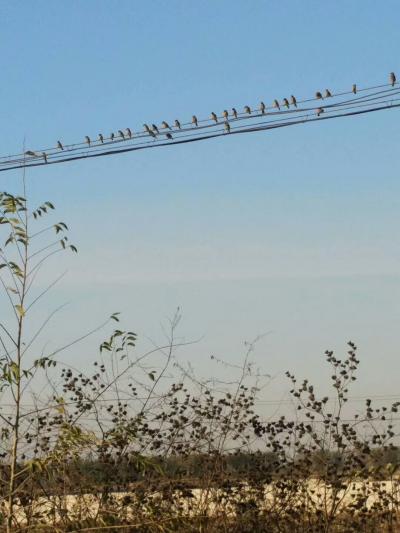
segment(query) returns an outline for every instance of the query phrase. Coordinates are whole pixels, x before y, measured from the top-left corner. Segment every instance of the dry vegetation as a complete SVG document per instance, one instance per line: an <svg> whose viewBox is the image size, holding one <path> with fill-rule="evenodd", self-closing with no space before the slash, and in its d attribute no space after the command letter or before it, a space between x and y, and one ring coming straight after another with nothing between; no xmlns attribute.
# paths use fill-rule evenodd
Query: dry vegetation
<svg viewBox="0 0 400 533"><path fill-rule="evenodd" d="M42 327L36 332L26 333L33 306L42 296L32 294L35 278L43 262L56 252L76 251L65 236L68 227L62 223L43 225L42 221L54 206L49 202L30 212L24 197L0 194L0 230L4 232L4 245L0 253L0 276L11 316L0 323L0 447L0 527L7 531L210 532L359 532L396 531L400 500L397 472L400 455L393 426L399 403L375 409L367 399L363 414L350 421L346 417L347 399L359 365L356 346L350 342L346 354L341 360L331 352L325 352L325 361L332 369L332 398L320 397L312 384L287 373L297 410L291 419L284 417L265 422L254 409L261 378L253 373L250 344L240 370L230 384L204 382L175 362L175 349L182 344L176 335L180 312L171 320L168 342L146 353L136 353L136 333L117 329L100 345L100 352L89 373L60 362L62 349L37 357L35 344ZM119 325L116 313L107 324ZM42 241L55 231L56 241Z"/></svg>

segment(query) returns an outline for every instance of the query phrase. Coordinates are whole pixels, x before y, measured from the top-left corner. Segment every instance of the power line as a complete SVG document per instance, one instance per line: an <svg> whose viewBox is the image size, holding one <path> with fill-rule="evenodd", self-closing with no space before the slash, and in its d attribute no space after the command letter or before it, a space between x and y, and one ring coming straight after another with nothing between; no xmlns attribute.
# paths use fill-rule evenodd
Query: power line
<svg viewBox="0 0 400 533"><path fill-rule="evenodd" d="M102 136L102 139L65 145L61 149L55 148L28 151L24 153L0 157L0 172L26 167L42 166L89 158L106 156L151 148L195 142L230 135L263 131L334 118L348 117L400 107L400 88L396 82L388 84L374 86L336 93L323 97L319 92L317 97L300 100L292 100L291 103L285 98L282 104L275 100L273 108L264 105L261 109L238 112L233 117L229 114L196 120L196 125L188 122L171 127L163 121L164 128L153 125L146 130L138 132L129 130L129 135L118 129L120 138ZM309 103L313 105L301 106Z"/></svg>

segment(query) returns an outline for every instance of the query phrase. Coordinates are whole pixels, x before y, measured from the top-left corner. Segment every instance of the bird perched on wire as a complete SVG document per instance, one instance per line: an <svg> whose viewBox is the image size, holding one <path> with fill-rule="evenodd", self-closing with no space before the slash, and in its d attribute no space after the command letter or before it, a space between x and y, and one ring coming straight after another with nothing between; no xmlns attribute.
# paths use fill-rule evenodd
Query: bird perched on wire
<svg viewBox="0 0 400 533"><path fill-rule="evenodd" d="M118 133L120 137L124 140L125 140L125 135L122 130L118 130Z"/></svg>
<svg viewBox="0 0 400 533"><path fill-rule="evenodd" d="M316 111L316 113L318 117L323 113L324 113L324 109L320 107L320 109L319 107Z"/></svg>
<svg viewBox="0 0 400 533"><path fill-rule="evenodd" d="M115 137L115 134L113 132L110 134L110 138L112 142L113 141Z"/></svg>
<svg viewBox="0 0 400 533"><path fill-rule="evenodd" d="M325 92L325 96L326 98L331 97L332 97L332 95L329 89L326 89Z"/></svg>
<svg viewBox="0 0 400 533"><path fill-rule="evenodd" d="M163 121L162 124L161 124L164 129L168 129L172 130L171 129L169 125L166 121Z"/></svg>
<svg viewBox="0 0 400 533"><path fill-rule="evenodd" d="M147 133L151 133L149 132L151 131L148 125L147 124L143 124L144 129Z"/></svg>
<svg viewBox="0 0 400 533"><path fill-rule="evenodd" d="M171 133L167 133L166 135L167 139L173 139L173 137Z"/></svg>
<svg viewBox="0 0 400 533"><path fill-rule="evenodd" d="M192 124L194 124L197 128L198 124L198 120L196 116L194 114L192 117L192 122L191 120Z"/></svg>
<svg viewBox="0 0 400 533"><path fill-rule="evenodd" d="M153 132L156 132L154 133L159 134L159 132L158 127L154 124L152 124L152 128Z"/></svg>
<svg viewBox="0 0 400 533"><path fill-rule="evenodd" d="M217 115L213 112L212 111L210 116L212 120L214 120L217 124L218 120Z"/></svg>
<svg viewBox="0 0 400 533"><path fill-rule="evenodd" d="M62 150L64 150L64 148L61 142L58 140L57 143L57 147Z"/></svg>
<svg viewBox="0 0 400 533"><path fill-rule="evenodd" d="M47 154L44 152L42 152L42 156L44 159L45 163L48 163Z"/></svg>
<svg viewBox="0 0 400 533"><path fill-rule="evenodd" d="M102 134L100 132L98 136L99 136L99 140L102 144L104 142L104 138Z"/></svg>
<svg viewBox="0 0 400 533"><path fill-rule="evenodd" d="M222 114L225 120L228 120L228 115L229 117L228 111L225 109Z"/></svg>
<svg viewBox="0 0 400 533"><path fill-rule="evenodd" d="M151 136L155 139L156 139L156 135L154 131L153 130L149 130L149 132L148 132L150 136Z"/></svg>
<svg viewBox="0 0 400 533"><path fill-rule="evenodd" d="M297 109L297 101L294 95L291 95L291 104L295 106Z"/></svg>
<svg viewBox="0 0 400 533"><path fill-rule="evenodd" d="M85 136L85 140L89 147L91 146L91 141L89 136Z"/></svg>
<svg viewBox="0 0 400 533"><path fill-rule="evenodd" d="M225 121L224 126L226 133L230 133L231 129L230 125L227 121L226 123Z"/></svg>
<svg viewBox="0 0 400 533"><path fill-rule="evenodd" d="M126 131L129 138L130 140L132 137L132 132L130 128L128 128L130 127L126 128Z"/></svg>
<svg viewBox="0 0 400 533"><path fill-rule="evenodd" d="M25 150L25 155L31 156L32 157L36 157L38 156L34 151L28 150L26 152Z"/></svg>
<svg viewBox="0 0 400 533"><path fill-rule="evenodd" d="M247 105L245 106L244 107L244 112L248 114L251 114L251 108Z"/></svg>
<svg viewBox="0 0 400 533"><path fill-rule="evenodd" d="M181 129L181 125L179 120L176 119L174 124L176 128Z"/></svg>
<svg viewBox="0 0 400 533"><path fill-rule="evenodd" d="M236 109L234 108L232 108L232 114L235 119L239 118L238 117L238 114Z"/></svg>
<svg viewBox="0 0 400 533"><path fill-rule="evenodd" d="M395 86L396 81L396 77L394 72L391 72L389 76L389 80L393 88L394 84Z"/></svg>
<svg viewBox="0 0 400 533"><path fill-rule="evenodd" d="M266 109L265 103L262 101L261 100L259 108L262 114L264 114Z"/></svg>
<svg viewBox="0 0 400 533"><path fill-rule="evenodd" d="M315 93L315 98L318 99L323 99L322 93L318 91Z"/></svg>
<svg viewBox="0 0 400 533"><path fill-rule="evenodd" d="M273 103L273 107L278 109L279 111L280 109L280 105L277 99L275 99Z"/></svg>
<svg viewBox="0 0 400 533"><path fill-rule="evenodd" d="M352 91L355 95L357 92L357 86L358 85L354 84L352 86Z"/></svg>
<svg viewBox="0 0 400 533"><path fill-rule="evenodd" d="M289 102L287 98L284 98L283 101L283 105L287 107L289 110L290 104L289 106Z"/></svg>

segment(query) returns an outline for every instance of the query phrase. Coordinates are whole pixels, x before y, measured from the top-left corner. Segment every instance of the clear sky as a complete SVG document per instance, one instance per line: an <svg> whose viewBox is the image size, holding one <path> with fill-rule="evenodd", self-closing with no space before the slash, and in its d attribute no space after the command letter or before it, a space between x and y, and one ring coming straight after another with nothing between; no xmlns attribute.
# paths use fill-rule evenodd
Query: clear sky
<svg viewBox="0 0 400 533"><path fill-rule="evenodd" d="M321 383L324 373L320 354L328 347L343 351L349 338L358 343L363 366L356 394L394 394L398 392L400 319L399 176L399 110L255 134L34 169L27 174L32 201L52 200L57 207L57 218L67 222L80 253L66 261L54 261L49 279L68 268L67 276L42 304L43 316L64 300L70 303L40 339L43 345L74 336L116 310L123 312L123 325L157 341L162 338L160 323L180 305L184 312L180 333L187 339L203 337L200 343L181 352L181 360L188 360L204 375L212 371L208 361L211 353L236 363L243 352L243 341L267 332L255 353L261 368L277 377L265 395L276 399L288 389L281 376L287 368ZM53 146L59 138L67 143L128 127L138 129L143 124L198 116L294 94L299 98L312 96L316 90L347 90L355 82L361 86L385 83L391 70L400 74L399 43L400 3L396 0L277 1L173 0L166 1L94 0L62 2L0 1L1 96L0 105L0 146L2 155L20 151L25 137L29 149ZM98 341L89 348L75 348L66 355L75 363L92 359ZM19 191L20 172L2 173L0 189Z"/></svg>

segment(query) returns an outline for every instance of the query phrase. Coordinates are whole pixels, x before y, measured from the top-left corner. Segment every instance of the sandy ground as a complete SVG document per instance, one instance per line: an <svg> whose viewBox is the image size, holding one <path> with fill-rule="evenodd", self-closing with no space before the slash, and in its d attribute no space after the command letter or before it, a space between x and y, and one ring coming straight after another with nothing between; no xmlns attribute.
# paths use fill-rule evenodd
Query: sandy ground
<svg viewBox="0 0 400 533"><path fill-rule="evenodd" d="M228 496L224 490L214 488L206 489L191 489L184 495L178 491L174 491L175 506L169 499L164 502L162 493L154 492L148 504L139 503L138 496L133 492L113 492L106 501L101 494L93 494L54 496L47 498L39 498L27 508L17 504L15 515L19 524L25 524L29 515L41 516L45 523L57 523L68 517L68 521L81 520L87 518L95 518L102 506L124 513L127 518L137 514L137 505L143 514L151 513L152 505L165 505L170 513L193 515L200 514L212 514L222 512L229 514L235 514L235 501L243 501L245 495L249 500L253 498L259 500L259 496L249 488L233 488ZM286 491L275 484L265 485L263 508L267 509L299 505L302 501L309 508L329 510L333 504L343 510L348 509L354 512L357 504L361 503L368 508L378 504L380 499L386 498L389 506L400 507L400 480L384 481L352 482L345 489L328 487L318 480L312 479L299 486L298 492ZM6 504L2 502L3 512Z"/></svg>

